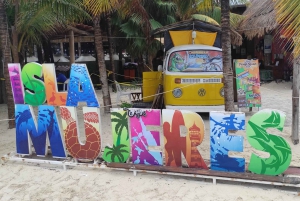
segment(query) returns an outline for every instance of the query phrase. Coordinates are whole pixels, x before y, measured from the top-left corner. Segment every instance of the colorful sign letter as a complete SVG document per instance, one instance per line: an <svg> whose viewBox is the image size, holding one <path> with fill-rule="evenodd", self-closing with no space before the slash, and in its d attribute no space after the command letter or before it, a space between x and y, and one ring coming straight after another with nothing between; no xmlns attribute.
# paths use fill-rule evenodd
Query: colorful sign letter
<svg viewBox="0 0 300 201"><path fill-rule="evenodd" d="M245 171L245 159L241 158L233 158L228 156L228 151L232 151L243 152L243 136L235 136L229 135L228 130L245 130L245 113L237 113L215 112L210 112L210 127L211 149L210 151L211 155L211 169L220 171L243 172Z"/></svg>
<svg viewBox="0 0 300 201"><path fill-rule="evenodd" d="M23 83L21 79L21 68L19 63L12 63L8 64L8 69L10 77L11 84L13 95L15 105L16 104L24 104L24 92Z"/></svg>
<svg viewBox="0 0 300 201"><path fill-rule="evenodd" d="M112 108L111 111L111 121L112 131L113 143L113 147L110 147L106 146L102 157L106 162L122 162L120 163L126 162L129 157L130 153L130 142L129 138L128 121L128 117L127 112L122 109L118 109Z"/></svg>
<svg viewBox="0 0 300 201"><path fill-rule="evenodd" d="M200 145L204 138L204 132L205 130L203 121L201 117L197 113L188 111L170 110L163 110L163 127L165 139L165 158L166 166L182 167L181 154L182 152L185 157L189 167L196 168L208 169L202 157L197 148L198 145ZM180 126L185 126L188 130L187 136L183 137L180 136Z"/></svg>
<svg viewBox="0 0 300 201"><path fill-rule="evenodd" d="M137 164L156 165L162 165L162 151L150 151L148 146L160 146L160 136L158 131L151 131L147 130L146 126L161 126L161 111L152 109L147 110L143 109L128 109L127 113L129 117L130 122L131 136L131 143L132 159L133 163Z"/></svg>
<svg viewBox="0 0 300 201"><path fill-rule="evenodd" d="M88 107L99 107L99 105L97 97L86 66L85 64L72 64L71 69L69 85L68 90L67 101L66 105L68 106L72 106L76 107L78 104L78 102L86 102ZM82 89L79 88L81 87Z"/></svg>
<svg viewBox="0 0 300 201"><path fill-rule="evenodd" d="M258 60L252 60L240 59L234 61L235 68L236 74L236 82L237 88L238 102L238 106L239 108L244 107L260 107L261 105L260 83Z"/></svg>
<svg viewBox="0 0 300 201"><path fill-rule="evenodd" d="M101 149L100 125L100 113L99 108L91 107L83 107L84 125L86 137L86 141L85 144L81 143L78 138L80 134L78 129L76 107L65 107L61 106L60 108L62 120L62 124L63 128L66 147L71 156L77 159L85 159L92 160L98 157Z"/></svg>
<svg viewBox="0 0 300 201"><path fill-rule="evenodd" d="M49 105L58 106L65 106L66 104L67 93L65 92L58 92L57 88L57 84L55 72L55 68L54 64L43 64L42 66L43 68L44 80L46 88L46 92L47 102Z"/></svg>
<svg viewBox="0 0 300 201"><path fill-rule="evenodd" d="M282 132L286 116L283 112L276 110L271 110L265 109L258 112L252 116L248 122L248 125L246 130L247 138L252 147L256 148L258 150L270 153L270 158L262 158L254 154L251 155L250 162L248 169L253 172L258 174L273 175L277 175L282 173L289 167L291 160L291 148L284 138L277 136L271 134L267 132L267 128L275 128Z"/></svg>
<svg viewBox="0 0 300 201"><path fill-rule="evenodd" d="M27 155L31 155L32 152L30 140L28 138L28 133L30 137L37 155L44 156L47 154L47 149L46 136L48 132L48 134L51 147L52 156L59 158L65 158L66 156L65 150L63 144L56 113L54 107L45 105L39 106L38 119L38 123L36 123L33 112L32 107L28 105L15 104L16 130L16 143L17 153Z"/></svg>
<svg viewBox="0 0 300 201"><path fill-rule="evenodd" d="M33 63L28 63L23 67L22 72L21 74L23 83L25 87L25 103L30 105L37 106L44 104L46 100L45 85L43 81L42 80L42 65L37 63L31 62Z"/></svg>

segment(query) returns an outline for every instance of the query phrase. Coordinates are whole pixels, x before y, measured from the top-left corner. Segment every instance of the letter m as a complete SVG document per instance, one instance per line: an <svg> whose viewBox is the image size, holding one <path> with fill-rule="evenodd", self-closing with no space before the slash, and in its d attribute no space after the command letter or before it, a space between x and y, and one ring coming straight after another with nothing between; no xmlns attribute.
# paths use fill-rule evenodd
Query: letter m
<svg viewBox="0 0 300 201"><path fill-rule="evenodd" d="M54 106L42 105L38 107L38 119L37 124L33 112L33 108L29 105L20 104L16 104L15 107L16 136L16 148L18 154L31 155L32 152L31 145L29 138L30 136L35 151L38 156L46 156L48 151L46 139L48 133L48 135L51 148L52 156L58 158L66 158L66 152L64 147Z"/></svg>

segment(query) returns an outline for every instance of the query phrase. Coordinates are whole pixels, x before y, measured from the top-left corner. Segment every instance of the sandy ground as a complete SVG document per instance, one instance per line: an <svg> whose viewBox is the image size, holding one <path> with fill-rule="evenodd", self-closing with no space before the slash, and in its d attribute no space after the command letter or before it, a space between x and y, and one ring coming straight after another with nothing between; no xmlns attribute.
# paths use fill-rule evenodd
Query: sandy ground
<svg viewBox="0 0 300 201"><path fill-rule="evenodd" d="M288 188L268 186L264 185L221 182L214 186L210 180L153 174L139 173L135 177L131 172L74 167L64 171L61 166L51 165L44 165L13 162L0 163L0 200L209 200L216 201L227 200L231 201L274 200L300 200L298 194L299 188ZM293 145L290 140L292 119L291 111L292 97L291 82L279 83L272 82L261 86L262 97L262 109L268 108L281 110L285 112L287 116L284 130L280 135L284 137L289 143L292 148L292 166L300 166L300 145ZM15 129L8 130L6 118L7 110L6 105L0 105L0 157L15 150ZM110 115L104 113L102 107L101 111L103 135L102 136L103 143L102 150L105 145L112 144ZM208 114L202 114L206 127L206 131L204 140L199 149L204 159L209 160L209 133ZM256 153L267 157L266 154L255 151L244 137L244 152L240 153L234 153L235 156L244 157L248 163L251 153ZM241 110L246 114L247 121L258 109L254 108L252 113L245 109ZM111 93L113 105L117 108L116 99L116 93ZM235 134L245 136L245 131L240 131ZM101 103L101 91L96 91ZM279 134L278 130L273 132ZM127 100L122 96L122 100Z"/></svg>

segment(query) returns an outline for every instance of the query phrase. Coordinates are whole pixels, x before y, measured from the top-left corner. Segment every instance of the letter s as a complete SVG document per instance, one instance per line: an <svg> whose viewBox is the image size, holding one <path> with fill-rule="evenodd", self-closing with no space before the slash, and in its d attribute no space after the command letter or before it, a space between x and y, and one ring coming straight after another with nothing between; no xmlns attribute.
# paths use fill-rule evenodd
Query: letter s
<svg viewBox="0 0 300 201"><path fill-rule="evenodd" d="M265 129L271 128L275 128L282 131L285 120L286 115L282 112L278 110L273 110L265 109L258 112L251 117L248 123L246 130L247 138L252 147L256 148L258 150L270 153L270 158L262 158L254 154L251 155L250 162L248 169L249 170L254 173L268 175L277 175L282 173L289 167L291 160L291 149L289 145L284 138L268 133Z"/></svg>
<svg viewBox="0 0 300 201"><path fill-rule="evenodd" d="M35 77L36 76L41 78L42 76L42 65L37 63L28 63L23 67L22 72L21 74L23 83L25 87L25 103L36 106L40 105L44 103L45 103L46 98L45 87L44 83L42 80Z"/></svg>

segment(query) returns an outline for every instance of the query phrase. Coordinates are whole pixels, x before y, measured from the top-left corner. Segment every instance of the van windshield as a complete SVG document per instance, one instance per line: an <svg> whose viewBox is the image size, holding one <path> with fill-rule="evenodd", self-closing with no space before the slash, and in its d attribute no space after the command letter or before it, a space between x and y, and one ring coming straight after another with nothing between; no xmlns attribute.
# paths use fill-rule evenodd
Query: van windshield
<svg viewBox="0 0 300 201"><path fill-rule="evenodd" d="M169 58L168 65L168 70L172 72L218 72L223 71L222 58L222 53L221 51L209 50L189 50L187 51L179 51L171 53Z"/></svg>

